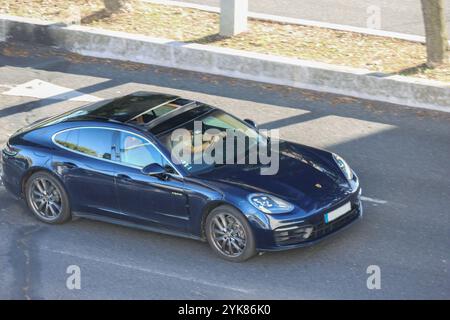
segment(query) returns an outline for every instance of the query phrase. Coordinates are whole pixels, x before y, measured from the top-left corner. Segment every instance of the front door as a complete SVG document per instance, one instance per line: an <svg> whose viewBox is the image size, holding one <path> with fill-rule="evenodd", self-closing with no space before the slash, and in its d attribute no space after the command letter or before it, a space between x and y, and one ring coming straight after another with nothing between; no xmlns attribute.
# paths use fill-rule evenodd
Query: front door
<svg viewBox="0 0 450 320"><path fill-rule="evenodd" d="M151 163L157 163L163 166L168 166L168 163L161 154L157 148L146 139L142 137L129 132L121 132L119 136L119 153L117 157L123 168L116 175L117 194L121 209L124 215L138 223L140 222L159 227L164 227L181 231L186 231L189 219L187 204L188 204L186 193L184 191L184 184L182 178L176 174L170 175L166 179L145 175L140 170Z"/></svg>

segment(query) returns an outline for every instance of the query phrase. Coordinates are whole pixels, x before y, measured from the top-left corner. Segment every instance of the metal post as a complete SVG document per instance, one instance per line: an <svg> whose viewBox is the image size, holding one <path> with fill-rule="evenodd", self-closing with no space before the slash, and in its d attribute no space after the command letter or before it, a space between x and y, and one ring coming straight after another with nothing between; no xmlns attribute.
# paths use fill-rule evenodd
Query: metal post
<svg viewBox="0 0 450 320"><path fill-rule="evenodd" d="M221 0L220 5L221 5L220 22L220 35L225 36L233 36L247 30L248 0Z"/></svg>

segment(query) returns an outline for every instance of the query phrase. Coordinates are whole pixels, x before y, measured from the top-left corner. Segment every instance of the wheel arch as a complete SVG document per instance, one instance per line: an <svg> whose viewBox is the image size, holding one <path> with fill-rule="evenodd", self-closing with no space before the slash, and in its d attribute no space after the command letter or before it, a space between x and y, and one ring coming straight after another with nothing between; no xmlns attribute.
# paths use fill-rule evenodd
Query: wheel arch
<svg viewBox="0 0 450 320"><path fill-rule="evenodd" d="M60 176L48 168L39 166L34 166L36 167L29 168L21 178L21 190L22 196L28 206L33 212L36 217L41 221L48 223L55 224L61 224L73 218L72 213L72 206L70 196L64 183ZM54 182L50 182L58 189L60 196L61 200L60 204L61 206L57 216L52 216L55 218L52 220L47 220L41 216L33 207L31 203L32 201L28 196L27 185L31 177L37 174L45 175L47 180L51 179Z"/></svg>
<svg viewBox="0 0 450 320"><path fill-rule="evenodd" d="M227 206L231 207L241 213L244 218L248 220L245 214L236 206L229 202L227 202L223 200L216 200L209 203L203 208L201 222L200 236L202 240L206 240L205 227L206 221L209 214L215 209L221 206Z"/></svg>
<svg viewBox="0 0 450 320"><path fill-rule="evenodd" d="M44 172L49 174L53 177L59 181L64 188L66 192L67 196L68 195L67 191L65 187L64 183L60 177L48 168L41 166L36 166L28 169L23 175L21 179L20 185L21 195L23 197L25 197L25 190L26 184L31 176L36 173L40 172Z"/></svg>

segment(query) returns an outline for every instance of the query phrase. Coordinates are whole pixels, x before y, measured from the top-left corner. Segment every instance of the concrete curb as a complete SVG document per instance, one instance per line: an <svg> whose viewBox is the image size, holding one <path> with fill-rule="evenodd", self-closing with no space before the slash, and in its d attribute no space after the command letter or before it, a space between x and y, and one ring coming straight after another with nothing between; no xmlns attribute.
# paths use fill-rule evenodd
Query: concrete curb
<svg viewBox="0 0 450 320"><path fill-rule="evenodd" d="M294 18L254 12L248 12L248 17L252 19L282 23L287 24L299 25L324 28L342 31L360 33L369 35L393 38L414 42L425 43L425 37L418 35L401 33L397 32L374 29L332 23ZM172 6L195 9L208 12L220 13L220 7L217 7L177 1L169 0L141 0L144 2ZM448 42L450 46L450 40Z"/></svg>
<svg viewBox="0 0 450 320"><path fill-rule="evenodd" d="M367 70L351 68L310 61L261 54L237 50L196 44L187 44L166 39L154 38L140 35L97 29L75 25L69 26L20 17L0 15L0 33L6 41L22 41L58 47L73 52L89 56L131 61L250 80L346 95L368 99L442 111L450 112L450 84L429 80L399 76L379 75Z"/></svg>

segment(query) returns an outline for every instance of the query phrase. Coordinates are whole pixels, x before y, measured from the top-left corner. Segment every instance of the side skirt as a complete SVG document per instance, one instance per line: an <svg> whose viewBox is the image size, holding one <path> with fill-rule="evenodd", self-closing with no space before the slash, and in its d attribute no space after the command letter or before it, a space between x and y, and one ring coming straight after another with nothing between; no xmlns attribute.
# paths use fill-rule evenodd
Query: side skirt
<svg viewBox="0 0 450 320"><path fill-rule="evenodd" d="M122 226L132 228L158 233L174 236L205 242L206 240L200 237L190 234L182 232L171 230L165 228L161 228L149 226L142 225L118 219L110 218L97 215L92 215L79 212L72 212L73 220L79 218L83 218L91 220L100 221Z"/></svg>

